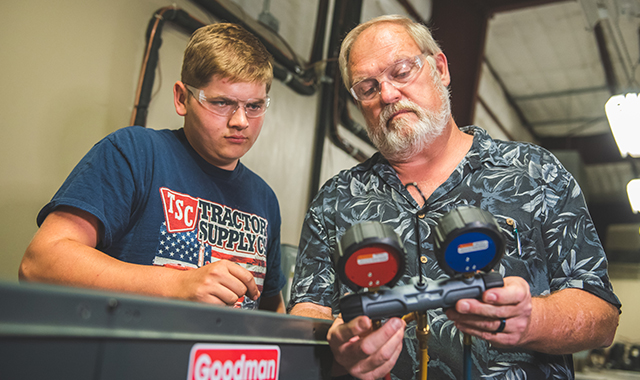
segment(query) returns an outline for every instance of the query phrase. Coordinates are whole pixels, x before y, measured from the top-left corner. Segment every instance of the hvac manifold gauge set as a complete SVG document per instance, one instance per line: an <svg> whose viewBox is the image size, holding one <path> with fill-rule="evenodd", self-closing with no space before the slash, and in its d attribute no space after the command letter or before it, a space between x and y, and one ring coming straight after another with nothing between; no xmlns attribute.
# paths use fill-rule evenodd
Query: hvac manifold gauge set
<svg viewBox="0 0 640 380"><path fill-rule="evenodd" d="M337 274L342 282L355 292L340 298L341 317L347 322L361 315L365 315L378 323L392 317L403 317L407 320L418 319L418 337L420 341L420 330L424 332L420 345L424 350L422 359L424 376L426 380L427 343L428 329L426 311L432 309L454 307L458 300L468 298L480 299L485 290L504 286L502 275L491 270L502 258L505 246L504 237L498 224L490 213L475 207L464 206L451 210L438 220L434 232L434 251L439 267L451 277L436 281L426 279L421 268L423 261L418 261L419 275L412 278L408 285L395 286L406 270L406 255L402 242L392 228L380 222L369 221L353 225L344 234L333 258ZM465 367L467 367L467 345L470 346L470 337L465 336ZM471 368L464 368L467 375ZM418 252L418 259L423 256Z"/></svg>

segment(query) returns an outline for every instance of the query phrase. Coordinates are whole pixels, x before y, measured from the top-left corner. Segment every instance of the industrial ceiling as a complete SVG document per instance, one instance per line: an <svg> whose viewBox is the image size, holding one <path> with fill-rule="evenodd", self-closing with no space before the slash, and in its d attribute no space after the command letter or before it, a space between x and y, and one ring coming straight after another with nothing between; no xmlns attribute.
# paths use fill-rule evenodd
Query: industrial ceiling
<svg viewBox="0 0 640 380"><path fill-rule="evenodd" d="M563 152L578 152L580 159L578 165L568 165L584 189L595 224L602 239L606 242L607 230L616 225L640 224L640 215L632 213L626 194L626 185L632 178L640 178L640 162L636 159L621 157L610 131L604 108L606 101L613 95L640 91L640 0L575 0L569 1L547 0L434 0L431 18L428 22L449 59L452 73L458 81L452 83L454 117L462 124L472 122L482 64L486 65L499 82L511 106L519 117L521 125L529 131L535 142L561 156Z"/></svg>

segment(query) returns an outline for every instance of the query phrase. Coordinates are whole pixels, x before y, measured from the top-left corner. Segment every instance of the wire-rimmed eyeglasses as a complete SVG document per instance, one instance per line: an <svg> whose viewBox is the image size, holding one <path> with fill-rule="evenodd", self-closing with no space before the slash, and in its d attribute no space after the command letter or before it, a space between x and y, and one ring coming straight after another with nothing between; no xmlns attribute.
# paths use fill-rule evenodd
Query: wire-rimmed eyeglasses
<svg viewBox="0 0 640 380"><path fill-rule="evenodd" d="M220 95L212 97L207 97L203 90L194 87L189 85L185 84L186 88L205 109L219 116L231 117L241 106L244 110L247 118L257 118L264 115L270 104L270 98L268 95L264 98L254 98L243 100L233 97Z"/></svg>

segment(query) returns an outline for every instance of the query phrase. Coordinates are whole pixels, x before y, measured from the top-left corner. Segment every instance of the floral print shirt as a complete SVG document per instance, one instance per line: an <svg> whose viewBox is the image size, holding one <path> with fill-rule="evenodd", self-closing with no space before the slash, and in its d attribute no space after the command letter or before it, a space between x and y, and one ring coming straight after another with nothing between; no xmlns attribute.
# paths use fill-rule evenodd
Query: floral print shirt
<svg viewBox="0 0 640 380"><path fill-rule="evenodd" d="M418 273L416 235L420 238L420 254L428 259L423 269L431 280L437 280L448 277L438 265L433 252L433 231L436 221L450 210L463 205L476 206L491 213L496 219L506 239L506 249L502 259L493 269L505 276L520 276L528 282L533 296L541 296L567 288L583 289L619 307L620 302L613 292L607 273L607 260L578 184L573 177L551 153L540 147L528 143L493 140L485 131L473 125L460 129L474 136L472 147L447 180L431 194L426 203L427 216L419 220L420 234L416 234L416 213L421 209L386 160L378 152L362 164L341 172L325 183L310 206L303 225L289 307L302 302L310 302L331 308L336 316L339 312L339 295L353 292L338 280L331 260L340 240L349 227L362 221L378 221L393 227L403 243L407 257L405 273L396 286L408 284ZM472 379L574 379L571 355L552 355L518 349L499 349L480 339L473 338L472 343ZM442 309L428 310L430 330L428 379L463 379L463 336L447 318ZM416 334L416 325L413 321L406 328L402 354L392 372L392 379L417 379L419 350ZM514 220L517 231L506 220L510 218Z"/></svg>

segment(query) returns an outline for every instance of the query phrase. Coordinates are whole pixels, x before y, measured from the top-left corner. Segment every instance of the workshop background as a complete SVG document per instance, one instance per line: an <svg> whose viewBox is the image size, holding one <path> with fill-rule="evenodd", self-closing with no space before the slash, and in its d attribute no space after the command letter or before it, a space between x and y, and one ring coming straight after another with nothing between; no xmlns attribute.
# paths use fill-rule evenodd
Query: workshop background
<svg viewBox="0 0 640 380"><path fill-rule="evenodd" d="M336 87L337 48L342 32L351 28L355 19L366 20L382 14L404 14L434 26L434 34L448 56L452 75L452 106L459 125L472 123L487 129L494 138L535 142L555 152L582 186L611 263L611 279L624 308L615 342L628 346L640 341L638 289L640 285L640 216L631 212L624 188L629 180L640 177L638 159L620 158L604 112L604 102L615 93L639 92L640 0L411 0L194 0L190 1L134 0L87 1L83 0L24 0L4 3L0 18L0 126L0 281L17 281L17 269L23 253L37 228L35 218L82 156L100 139L118 129L135 123L158 129L182 127L182 120L175 112L172 100L172 85L179 78L182 55L192 27L225 19L241 23L261 36L276 52L276 79L270 93L272 100L260 138L242 161L271 185L278 196L283 217L282 242L288 246L297 246L300 229L311 196L326 179L375 152L362 136L362 120L340 84ZM147 53L147 34L155 35L157 59Z"/></svg>

